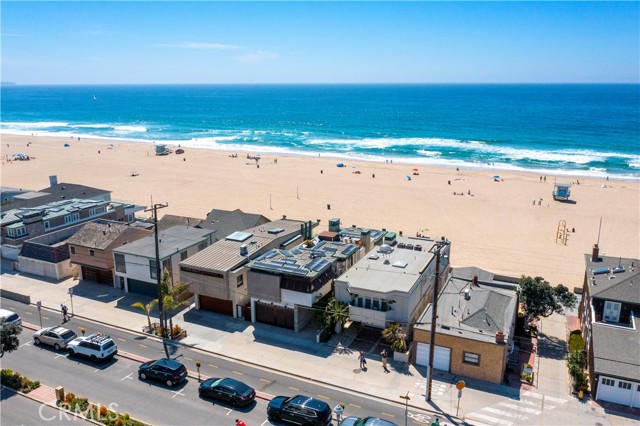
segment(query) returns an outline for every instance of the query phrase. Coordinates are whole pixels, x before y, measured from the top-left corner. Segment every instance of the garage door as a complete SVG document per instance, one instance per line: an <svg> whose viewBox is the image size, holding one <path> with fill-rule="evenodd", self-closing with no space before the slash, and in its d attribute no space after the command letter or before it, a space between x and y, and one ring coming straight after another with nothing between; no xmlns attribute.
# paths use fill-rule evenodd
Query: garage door
<svg viewBox="0 0 640 426"><path fill-rule="evenodd" d="M293 330L295 329L294 320L295 317L294 310L281 306L256 302L255 305L257 322L273 325Z"/></svg>
<svg viewBox="0 0 640 426"><path fill-rule="evenodd" d="M450 348L436 346L436 349L434 353L434 363L433 368L448 372L449 371L451 350ZM430 345L423 343L418 343L416 351L416 364L418 365L429 366L429 349Z"/></svg>
<svg viewBox="0 0 640 426"><path fill-rule="evenodd" d="M135 293L153 297L157 297L158 288L156 284L146 282L133 279L127 279L128 287L128 291L131 293Z"/></svg>
<svg viewBox="0 0 640 426"><path fill-rule="evenodd" d="M200 295L199 298L200 305L200 309L219 313L230 316L233 316L233 305L232 301L228 300L220 299L202 295Z"/></svg>
<svg viewBox="0 0 640 426"><path fill-rule="evenodd" d="M83 266L82 267L82 274L83 280L87 280L96 282L102 284L113 285L113 276L111 270L105 270Z"/></svg>
<svg viewBox="0 0 640 426"><path fill-rule="evenodd" d="M599 380L597 394L597 399L600 400L621 404L626 406L630 406L635 389L638 385L635 383L607 377L600 375Z"/></svg>

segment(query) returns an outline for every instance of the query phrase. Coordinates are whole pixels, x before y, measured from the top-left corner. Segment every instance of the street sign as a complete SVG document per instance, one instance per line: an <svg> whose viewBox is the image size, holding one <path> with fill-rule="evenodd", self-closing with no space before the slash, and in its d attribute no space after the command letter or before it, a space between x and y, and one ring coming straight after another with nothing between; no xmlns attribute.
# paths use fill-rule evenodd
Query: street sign
<svg viewBox="0 0 640 426"><path fill-rule="evenodd" d="M68 294L73 295L73 288L69 288L68 290Z"/></svg>
<svg viewBox="0 0 640 426"><path fill-rule="evenodd" d="M37 301L37 309L40 311L42 307L42 303L41 301Z"/></svg>
<svg viewBox="0 0 640 426"><path fill-rule="evenodd" d="M459 391L461 391L465 388L466 384L463 380L461 380L457 382L456 387Z"/></svg>
<svg viewBox="0 0 640 426"><path fill-rule="evenodd" d="M458 391L458 398L460 399L462 396L462 391L460 391L462 390Z"/></svg>

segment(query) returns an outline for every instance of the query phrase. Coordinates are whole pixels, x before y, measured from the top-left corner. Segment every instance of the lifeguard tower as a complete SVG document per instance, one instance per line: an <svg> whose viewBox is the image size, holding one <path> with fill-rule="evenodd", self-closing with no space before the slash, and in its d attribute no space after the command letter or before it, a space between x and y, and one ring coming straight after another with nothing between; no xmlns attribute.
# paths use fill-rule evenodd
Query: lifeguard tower
<svg viewBox="0 0 640 426"><path fill-rule="evenodd" d="M157 144L155 147L155 154L158 155L167 155L171 153L172 151L171 149L167 148L167 145L163 144Z"/></svg>
<svg viewBox="0 0 640 426"><path fill-rule="evenodd" d="M555 183L554 185L553 196L554 200L559 201L568 201L570 196L570 189L571 185L567 183Z"/></svg>

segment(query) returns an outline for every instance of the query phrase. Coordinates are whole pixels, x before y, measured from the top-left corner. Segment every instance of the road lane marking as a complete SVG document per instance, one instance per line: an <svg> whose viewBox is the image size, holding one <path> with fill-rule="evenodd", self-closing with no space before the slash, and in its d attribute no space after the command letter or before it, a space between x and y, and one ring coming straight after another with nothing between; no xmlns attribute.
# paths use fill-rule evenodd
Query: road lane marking
<svg viewBox="0 0 640 426"><path fill-rule="evenodd" d="M56 359L57 359L61 357L65 357L68 355L66 354L59 354L53 358Z"/></svg>
<svg viewBox="0 0 640 426"><path fill-rule="evenodd" d="M395 416L391 414L383 412L381 412L381 414L389 417L395 418Z"/></svg>
<svg viewBox="0 0 640 426"><path fill-rule="evenodd" d="M182 393L182 390L177 390L179 391L170 391L174 393L174 396L173 394L172 398L172 400L175 396L180 395L184 397L186 396Z"/></svg>
<svg viewBox="0 0 640 426"><path fill-rule="evenodd" d="M193 359L188 357L185 357L185 359L189 361L193 361Z"/></svg>
<svg viewBox="0 0 640 426"><path fill-rule="evenodd" d="M272 424L268 418L261 424L261 426L265 426L267 424L271 425Z"/></svg>
<svg viewBox="0 0 640 426"><path fill-rule="evenodd" d="M23 344L18 347L28 346L32 346L30 345L34 342L30 341L28 342Z"/></svg>
<svg viewBox="0 0 640 426"><path fill-rule="evenodd" d="M228 410L226 414L227 416L233 412L235 410L231 409L226 409Z"/></svg>
<svg viewBox="0 0 640 426"><path fill-rule="evenodd" d="M49 320L49 317L43 316L42 318L45 320Z"/></svg>
<svg viewBox="0 0 640 426"><path fill-rule="evenodd" d="M351 403L348 404L351 406L357 408L362 408L361 406Z"/></svg>
<svg viewBox="0 0 640 426"><path fill-rule="evenodd" d="M143 348L147 348L149 346L139 343L139 346Z"/></svg>
<svg viewBox="0 0 640 426"><path fill-rule="evenodd" d="M133 378L131 377L133 374L134 373L129 373L128 375L121 379L121 381L123 381L127 379L129 379L133 380Z"/></svg>
<svg viewBox="0 0 640 426"><path fill-rule="evenodd" d="M262 379L262 378L259 380L267 383L271 383L271 381L266 379Z"/></svg>
<svg viewBox="0 0 640 426"><path fill-rule="evenodd" d="M117 339L120 341L125 342L126 340L122 338L118 337Z"/></svg>
<svg viewBox="0 0 640 426"><path fill-rule="evenodd" d="M94 370L94 374L95 373L102 370L101 368L97 368Z"/></svg>
<svg viewBox="0 0 640 426"><path fill-rule="evenodd" d="M29 312L25 312L25 314L29 315L33 315L33 313Z"/></svg>
<svg viewBox="0 0 640 426"><path fill-rule="evenodd" d="M293 387L289 386L289 389L296 391L299 391L300 389Z"/></svg>
<svg viewBox="0 0 640 426"><path fill-rule="evenodd" d="M330 398L326 396L319 394L317 394L317 397L325 399L330 400Z"/></svg>
<svg viewBox="0 0 640 426"><path fill-rule="evenodd" d="M220 368L216 365L210 364L208 364L210 367L215 368Z"/></svg>
<svg viewBox="0 0 640 426"><path fill-rule="evenodd" d="M244 374L241 372L237 372L239 371L232 370L233 373L243 376Z"/></svg>

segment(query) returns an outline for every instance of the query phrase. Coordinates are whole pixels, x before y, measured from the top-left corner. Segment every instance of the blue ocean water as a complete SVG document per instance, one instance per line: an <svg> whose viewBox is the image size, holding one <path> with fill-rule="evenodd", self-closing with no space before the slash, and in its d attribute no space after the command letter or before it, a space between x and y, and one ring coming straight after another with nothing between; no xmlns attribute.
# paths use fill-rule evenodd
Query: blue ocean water
<svg viewBox="0 0 640 426"><path fill-rule="evenodd" d="M378 161L459 167L530 170L541 173L640 179L640 84L558 85L201 85L1 86L2 133L67 136L176 144L224 150L354 158Z"/></svg>

